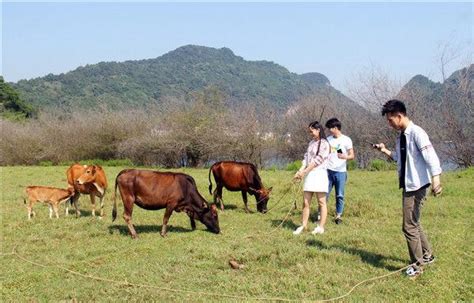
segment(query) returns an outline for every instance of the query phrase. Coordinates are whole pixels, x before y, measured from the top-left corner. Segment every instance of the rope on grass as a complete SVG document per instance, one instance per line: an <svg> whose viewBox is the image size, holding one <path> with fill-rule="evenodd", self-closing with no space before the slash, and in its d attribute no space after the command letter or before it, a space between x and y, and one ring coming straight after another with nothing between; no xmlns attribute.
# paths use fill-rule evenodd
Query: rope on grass
<svg viewBox="0 0 474 303"><path fill-rule="evenodd" d="M85 278L100 281L108 282L121 285L135 287L148 288L177 293L185 293L206 296L223 297L228 298L239 299L247 301L251 300L262 301L296 302L306 301L321 302L330 302L342 299L350 295L356 288L365 283L372 281L379 280L397 273L415 264L416 263L411 264L399 269L380 276L373 277L362 281L353 286L348 292L340 296L334 298L313 300L297 299L292 299L277 297L252 297L240 295L236 295L188 290L165 287L161 287L153 285L143 284L128 282L127 280L121 281L100 277L88 274L84 274L59 265L45 265L30 260L20 255L16 250L17 246L15 246L11 253L2 254L2 256L12 255L17 257L17 258L26 262L43 268L54 267L61 269L71 274Z"/></svg>
<svg viewBox="0 0 474 303"><path fill-rule="evenodd" d="M277 230L287 221L289 217L293 212L296 208L296 200L293 200L293 202L289 210L278 226L277 226L274 228L269 232L264 234L265 235L269 235L271 234ZM295 197L298 189L298 185L297 183L293 183L286 192L285 195L291 190L292 190L293 197ZM243 238L253 238L256 236L254 235L248 235ZM277 202L281 201L284 196L283 197ZM262 236L262 234L259 234L259 236Z"/></svg>

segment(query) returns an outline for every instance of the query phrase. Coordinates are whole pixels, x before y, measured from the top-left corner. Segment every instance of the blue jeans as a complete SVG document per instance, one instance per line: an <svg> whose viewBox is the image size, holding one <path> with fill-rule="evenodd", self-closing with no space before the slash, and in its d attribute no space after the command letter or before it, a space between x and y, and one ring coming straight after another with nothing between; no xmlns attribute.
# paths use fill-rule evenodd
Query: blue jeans
<svg viewBox="0 0 474 303"><path fill-rule="evenodd" d="M347 178L347 172L339 172L328 170L329 187L328 189L327 200L329 200L329 197L333 186L335 187L336 199L336 212L338 215L342 215L344 208L344 191L345 185Z"/></svg>

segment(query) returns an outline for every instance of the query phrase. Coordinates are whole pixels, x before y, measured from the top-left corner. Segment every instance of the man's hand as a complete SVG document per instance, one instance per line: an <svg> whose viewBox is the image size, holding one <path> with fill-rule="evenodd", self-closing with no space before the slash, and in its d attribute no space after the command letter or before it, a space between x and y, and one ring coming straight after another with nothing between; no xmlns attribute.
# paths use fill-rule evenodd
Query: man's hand
<svg viewBox="0 0 474 303"><path fill-rule="evenodd" d="M347 155L340 153L338 153L337 156L339 159L347 159Z"/></svg>
<svg viewBox="0 0 474 303"><path fill-rule="evenodd" d="M384 152L382 151L387 148L385 146L384 143L379 143L377 144L372 144L373 148L377 149L382 152Z"/></svg>
<svg viewBox="0 0 474 303"><path fill-rule="evenodd" d="M437 175L432 177L432 190L431 188L432 193L435 197L439 196L442 192L443 189L441 185L440 179L440 175Z"/></svg>
<svg viewBox="0 0 474 303"><path fill-rule="evenodd" d="M386 148L384 144L385 143L380 143L376 144L372 144L372 147L379 150L381 152L385 154L390 157L391 155L391 151Z"/></svg>

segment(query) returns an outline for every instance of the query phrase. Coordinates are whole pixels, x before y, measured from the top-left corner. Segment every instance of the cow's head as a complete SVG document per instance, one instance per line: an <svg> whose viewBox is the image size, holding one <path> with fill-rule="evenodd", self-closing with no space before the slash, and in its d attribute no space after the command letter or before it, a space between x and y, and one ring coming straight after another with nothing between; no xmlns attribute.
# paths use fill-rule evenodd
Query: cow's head
<svg viewBox="0 0 474 303"><path fill-rule="evenodd" d="M262 213L266 213L268 211L267 206L268 201L270 197L270 192L272 191L272 187L271 187L267 189L265 188L258 189L249 188L250 192L251 193L256 196L257 206L257 210Z"/></svg>
<svg viewBox="0 0 474 303"><path fill-rule="evenodd" d="M212 232L217 234L221 232L220 231L218 219L217 208L215 204L212 204L211 207L205 207L202 212L198 215L199 217L198 219Z"/></svg>
<svg viewBox="0 0 474 303"><path fill-rule="evenodd" d="M95 182L97 169L98 169L97 166L93 165L89 165L85 167L85 171L75 182L81 185L87 183L91 183Z"/></svg>

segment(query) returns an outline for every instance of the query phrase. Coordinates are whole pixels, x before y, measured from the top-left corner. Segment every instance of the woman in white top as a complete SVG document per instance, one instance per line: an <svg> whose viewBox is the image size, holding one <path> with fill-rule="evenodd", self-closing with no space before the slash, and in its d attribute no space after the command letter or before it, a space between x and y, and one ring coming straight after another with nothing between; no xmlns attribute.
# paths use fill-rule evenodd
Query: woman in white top
<svg viewBox="0 0 474 303"><path fill-rule="evenodd" d="M310 211L310 202L315 192L319 205L321 218L319 223L311 234L320 234L324 233L324 226L326 222L327 212L326 201L326 197L328 190L328 186L327 163L330 152L330 146L325 136L323 126L317 121L309 124L308 128L309 132L314 139L310 142L301 167L294 177L294 180L299 181L304 178L304 200L302 216L302 226L298 227L292 234L297 235L307 228Z"/></svg>

